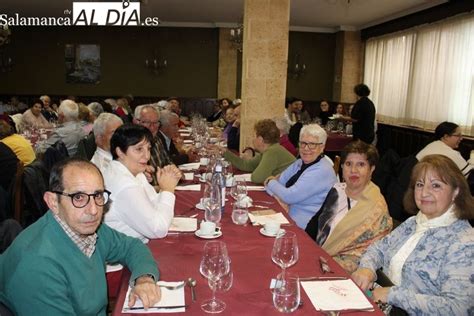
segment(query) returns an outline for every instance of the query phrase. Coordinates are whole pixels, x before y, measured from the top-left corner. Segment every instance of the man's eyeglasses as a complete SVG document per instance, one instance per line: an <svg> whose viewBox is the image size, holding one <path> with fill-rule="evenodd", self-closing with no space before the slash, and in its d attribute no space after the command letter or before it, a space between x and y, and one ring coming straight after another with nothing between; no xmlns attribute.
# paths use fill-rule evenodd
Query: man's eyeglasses
<svg viewBox="0 0 474 316"><path fill-rule="evenodd" d="M322 144L323 143L319 143L307 142L299 141L299 146L300 148L304 148L306 147L312 150L316 149L317 147L318 146Z"/></svg>
<svg viewBox="0 0 474 316"><path fill-rule="evenodd" d="M83 192L69 193L58 191L51 191L54 193L61 195L70 197L73 205L77 208L84 208L89 202L91 197L93 197L94 201L97 206L104 206L109 200L111 192L105 190L103 191L99 191L89 194Z"/></svg>
<svg viewBox="0 0 474 316"><path fill-rule="evenodd" d="M145 126L156 126L160 125L160 121L149 121L139 120L139 122Z"/></svg>

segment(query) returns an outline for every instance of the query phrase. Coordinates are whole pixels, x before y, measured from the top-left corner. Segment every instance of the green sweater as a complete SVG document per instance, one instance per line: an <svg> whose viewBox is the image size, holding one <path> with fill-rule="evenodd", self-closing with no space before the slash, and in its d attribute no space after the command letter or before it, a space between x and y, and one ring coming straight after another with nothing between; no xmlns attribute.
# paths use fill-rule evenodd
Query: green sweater
<svg viewBox="0 0 474 316"><path fill-rule="evenodd" d="M45 215L19 235L14 242L0 257L0 301L14 310L17 315L106 315L107 295L107 289L105 271L106 262L119 262L127 266L132 273L131 281L144 274L152 274L158 280L158 272L156 264L149 250L140 240L129 237L112 229L103 223L97 231L98 236L95 251L90 258L84 255L77 246L66 234L54 218L50 210Z"/></svg>
<svg viewBox="0 0 474 316"><path fill-rule="evenodd" d="M287 150L279 144L272 144L262 153L257 155L253 158L249 160L245 160L241 158L229 151L224 152L224 158L237 168L243 171L252 172L251 178L252 182L261 184L270 176L276 176L285 170L289 165L295 161L295 157Z"/></svg>

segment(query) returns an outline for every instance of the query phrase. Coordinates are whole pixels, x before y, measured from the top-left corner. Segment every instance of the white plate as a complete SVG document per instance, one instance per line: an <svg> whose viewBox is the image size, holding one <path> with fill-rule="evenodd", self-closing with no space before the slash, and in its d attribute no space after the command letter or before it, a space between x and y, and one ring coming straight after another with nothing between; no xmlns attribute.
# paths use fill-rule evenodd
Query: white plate
<svg viewBox="0 0 474 316"><path fill-rule="evenodd" d="M195 206L196 209L201 210L205 210L205 208L199 203L198 202Z"/></svg>
<svg viewBox="0 0 474 316"><path fill-rule="evenodd" d="M277 235L280 235L285 233L285 229L281 229L276 233L278 234L270 234L266 232L264 227L263 226L260 230L260 233L265 236L270 237L277 237Z"/></svg>
<svg viewBox="0 0 474 316"><path fill-rule="evenodd" d="M219 231L215 233L212 235L201 235L200 230L196 230L198 231L195 231L195 235L200 238L205 239L211 239L220 238L218 237L222 236L222 231Z"/></svg>

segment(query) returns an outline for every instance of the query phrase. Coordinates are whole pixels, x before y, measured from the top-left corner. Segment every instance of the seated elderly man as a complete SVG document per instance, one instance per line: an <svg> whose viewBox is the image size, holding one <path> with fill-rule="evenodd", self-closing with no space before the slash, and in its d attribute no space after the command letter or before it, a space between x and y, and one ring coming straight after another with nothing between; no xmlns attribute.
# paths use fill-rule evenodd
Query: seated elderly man
<svg viewBox="0 0 474 316"><path fill-rule="evenodd" d="M252 182L262 184L268 177L278 175L290 165L296 158L279 144L279 137L280 133L274 121L269 119L265 119L257 122L254 127L255 131L254 147L259 153L258 155L248 160L241 158L228 150L224 154L224 158L237 168L243 171L252 172L251 179Z"/></svg>
<svg viewBox="0 0 474 316"><path fill-rule="evenodd" d="M49 96L48 95L44 95L40 97L41 102L42 100L43 108L42 115L44 116L46 120L50 122L54 122L57 121L58 117L58 113L52 108L51 100Z"/></svg>
<svg viewBox="0 0 474 316"><path fill-rule="evenodd" d="M40 146L40 152L45 151L49 147L53 145L60 140L64 142L70 157L74 156L76 154L79 141L86 135L81 125L78 120L79 111L79 107L77 103L71 100L63 100L58 109L60 126L57 128L47 141Z"/></svg>
<svg viewBox="0 0 474 316"><path fill-rule="evenodd" d="M185 152L185 151L179 148L179 144L175 143L179 138L178 128L179 122L179 118L177 114L173 112L164 109L161 113L160 121L161 125L158 135L163 145L169 156L174 164L178 165L194 161L196 157L192 151Z"/></svg>
<svg viewBox="0 0 474 316"><path fill-rule="evenodd" d="M147 247L138 240L124 235L101 223L105 206L109 199L109 192L104 189L104 183L100 172L95 165L87 161L75 158L62 161L53 167L50 177L50 190L44 194L44 198L50 209L46 214L20 234L0 258L0 301L17 315L106 315L107 297L107 288L105 274L105 262L120 262L127 266L131 272L131 283L135 285L131 297L130 306L134 305L138 296L147 308L160 300L161 294L159 287L154 283L158 278L158 270L153 257Z"/></svg>
<svg viewBox="0 0 474 316"><path fill-rule="evenodd" d="M112 155L110 151L110 140L113 134L117 128L123 125L121 118L114 114L108 113L103 113L98 116L94 123L93 131L97 148L91 160L99 169L103 173L113 159Z"/></svg>

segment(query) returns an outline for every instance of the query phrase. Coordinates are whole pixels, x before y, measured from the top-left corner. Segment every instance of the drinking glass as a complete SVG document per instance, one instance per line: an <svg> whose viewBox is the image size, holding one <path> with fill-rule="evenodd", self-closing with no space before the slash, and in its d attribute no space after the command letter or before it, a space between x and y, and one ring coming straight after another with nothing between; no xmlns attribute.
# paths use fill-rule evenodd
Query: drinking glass
<svg viewBox="0 0 474 316"><path fill-rule="evenodd" d="M231 188L231 196L238 202L242 201L247 195L247 189L246 182L244 181L234 181L234 185Z"/></svg>
<svg viewBox="0 0 474 316"><path fill-rule="evenodd" d="M283 273L283 272L277 276L275 286L273 290L273 303L276 309L280 312L286 313L290 313L294 311L298 308L300 301L300 289L299 280L298 276L292 273Z"/></svg>
<svg viewBox="0 0 474 316"><path fill-rule="evenodd" d="M243 203L239 203L236 201L233 206L232 216L232 220L235 224L240 225L244 225L246 224L249 217L248 214L248 210L245 204L244 206Z"/></svg>
<svg viewBox="0 0 474 316"><path fill-rule="evenodd" d="M225 243L218 241L209 241L204 245L203 256L200 265L200 273L207 278L212 291L212 298L202 302L201 307L205 312L212 313L217 313L221 312L225 309L226 305L222 300L218 300L215 296L218 283L222 277L230 273L230 261Z"/></svg>
<svg viewBox="0 0 474 316"><path fill-rule="evenodd" d="M286 230L284 233L277 236L274 242L272 253L272 261L281 267L283 276L284 276L286 268L290 267L296 263L299 257L299 252L296 235L294 232Z"/></svg>

